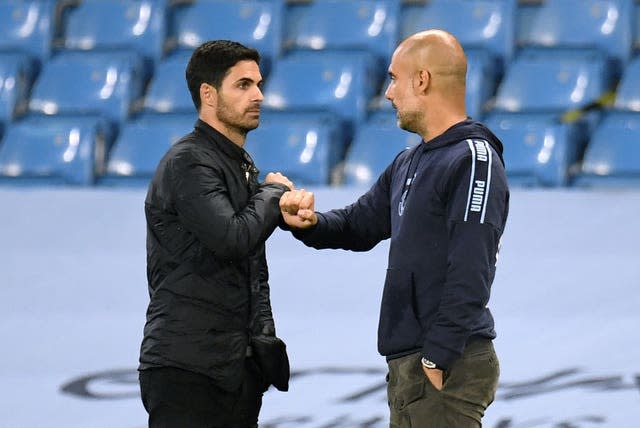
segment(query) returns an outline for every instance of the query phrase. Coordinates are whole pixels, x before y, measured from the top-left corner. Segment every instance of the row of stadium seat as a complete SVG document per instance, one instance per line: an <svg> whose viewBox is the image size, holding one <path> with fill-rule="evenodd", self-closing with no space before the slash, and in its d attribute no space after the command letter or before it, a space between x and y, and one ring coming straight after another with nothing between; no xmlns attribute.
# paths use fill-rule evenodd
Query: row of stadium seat
<svg viewBox="0 0 640 428"><path fill-rule="evenodd" d="M283 0L169 2L165 0L7 1L0 4L0 25L10 29L0 40L0 99L0 176L14 183L16 178L83 184L145 182L167 145L191 128L196 115L183 78L185 65L194 46L210 38L230 38L259 48L265 59L265 112L262 126L252 133L248 147L263 170L284 169L293 178L309 184L369 184L398 150L391 139L402 147L417 143L420 138L396 129L393 109L383 98L386 63L399 38L420 28L441 27L453 32L465 46L469 59L467 104L470 116L484 119L505 142L508 168L512 181L526 185L593 184L599 176L615 176L620 162L627 162L621 173L633 183L633 167L640 168L640 158L631 141L637 138L637 116L640 109L640 57L633 58L632 26L640 8L631 0L552 0L519 6L515 0L432 0L425 4L404 3L398 0L317 0L313 2L288 3ZM607 125L619 134L617 142L598 149L597 137ZM25 37L40 31L41 39ZM583 109L587 114L567 114Z"/></svg>

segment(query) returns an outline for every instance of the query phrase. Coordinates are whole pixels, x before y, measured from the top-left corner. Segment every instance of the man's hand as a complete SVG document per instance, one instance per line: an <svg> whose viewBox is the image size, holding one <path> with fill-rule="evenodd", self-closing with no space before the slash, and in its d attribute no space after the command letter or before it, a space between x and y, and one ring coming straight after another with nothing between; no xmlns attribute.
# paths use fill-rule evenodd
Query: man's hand
<svg viewBox="0 0 640 428"><path fill-rule="evenodd" d="M282 215L285 221L291 228L302 229L308 228L316 224L318 220L315 212L314 205L315 201L313 193L302 189L285 192L280 199L280 207Z"/></svg>
<svg viewBox="0 0 640 428"><path fill-rule="evenodd" d="M267 183L278 183L283 184L289 188L290 190L294 190L295 188L294 184L285 176L283 175L279 172L271 172L266 175L264 182Z"/></svg>
<svg viewBox="0 0 640 428"><path fill-rule="evenodd" d="M439 369L435 368L431 369L422 366L424 372L426 376L431 383L437 390L441 390L443 386L443 371Z"/></svg>

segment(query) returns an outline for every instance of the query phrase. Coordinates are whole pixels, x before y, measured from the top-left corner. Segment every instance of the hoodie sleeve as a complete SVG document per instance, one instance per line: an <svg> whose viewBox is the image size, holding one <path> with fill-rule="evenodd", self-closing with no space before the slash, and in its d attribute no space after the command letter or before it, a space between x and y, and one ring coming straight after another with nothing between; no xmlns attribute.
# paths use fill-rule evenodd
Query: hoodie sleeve
<svg viewBox="0 0 640 428"><path fill-rule="evenodd" d="M323 213L318 213L318 223L312 228L304 230L293 231L293 235L308 246L318 249L330 248L357 251L367 251L371 249L381 241L389 238L391 231L389 186L392 166L391 164L369 190L354 203L342 209L336 209Z"/></svg>
<svg viewBox="0 0 640 428"><path fill-rule="evenodd" d="M503 165L497 154L487 142L482 140L469 140L469 152L452 166L446 190L448 194L447 217L448 247L446 280L435 321L426 334L422 355L446 369L460 356L471 333L484 317L491 316L486 306L490 296L490 288L494 277L499 243L506 220L509 194Z"/></svg>

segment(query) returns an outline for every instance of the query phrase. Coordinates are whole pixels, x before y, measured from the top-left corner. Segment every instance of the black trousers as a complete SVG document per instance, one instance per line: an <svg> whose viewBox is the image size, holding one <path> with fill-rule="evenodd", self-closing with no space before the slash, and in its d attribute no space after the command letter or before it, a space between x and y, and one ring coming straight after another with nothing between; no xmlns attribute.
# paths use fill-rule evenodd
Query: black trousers
<svg viewBox="0 0 640 428"><path fill-rule="evenodd" d="M206 376L192 372L170 367L141 370L139 374L142 402L149 415L149 428L257 428L263 393L265 389L260 372L251 358L247 358L244 380L239 391L231 392L220 389L212 379Z"/></svg>

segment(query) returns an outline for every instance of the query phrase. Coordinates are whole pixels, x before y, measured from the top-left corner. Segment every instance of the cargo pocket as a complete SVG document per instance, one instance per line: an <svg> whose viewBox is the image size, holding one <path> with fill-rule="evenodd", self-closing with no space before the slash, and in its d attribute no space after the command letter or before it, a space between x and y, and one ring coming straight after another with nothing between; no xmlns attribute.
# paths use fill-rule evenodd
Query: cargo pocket
<svg viewBox="0 0 640 428"><path fill-rule="evenodd" d="M424 382L410 384L405 387L397 389L397 394L394 400L393 405L394 409L398 411L402 411L403 410L412 403L420 399L424 396Z"/></svg>

